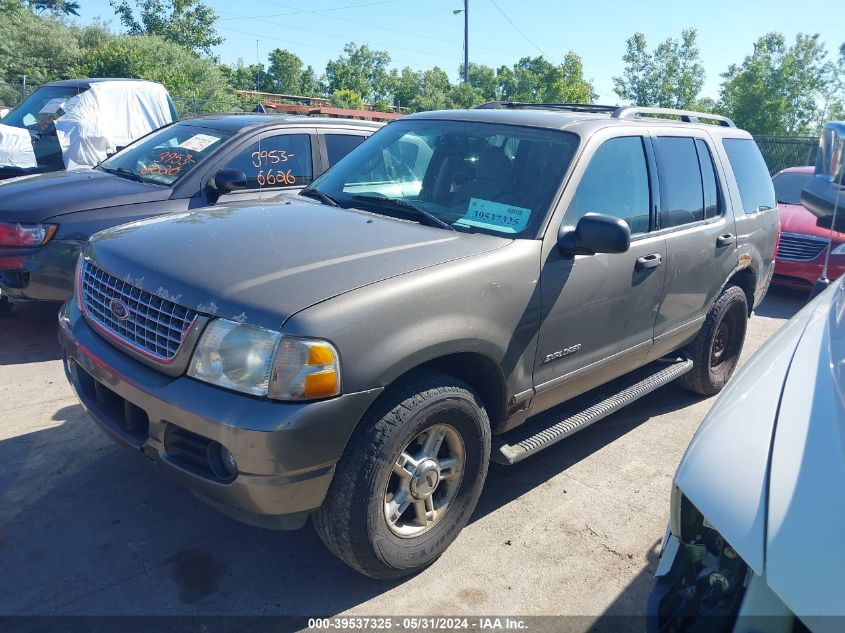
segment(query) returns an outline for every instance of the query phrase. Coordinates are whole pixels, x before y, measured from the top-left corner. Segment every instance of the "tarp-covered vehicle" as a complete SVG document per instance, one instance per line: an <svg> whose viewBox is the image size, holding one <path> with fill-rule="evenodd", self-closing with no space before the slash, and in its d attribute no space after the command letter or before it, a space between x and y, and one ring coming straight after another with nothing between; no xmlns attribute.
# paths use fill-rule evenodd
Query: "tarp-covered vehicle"
<svg viewBox="0 0 845 633"><path fill-rule="evenodd" d="M0 179L36 173L92 167L114 152L151 131L178 119L174 104L166 89L160 84L148 81L124 79L80 79L54 82L40 87L0 120Z"/></svg>

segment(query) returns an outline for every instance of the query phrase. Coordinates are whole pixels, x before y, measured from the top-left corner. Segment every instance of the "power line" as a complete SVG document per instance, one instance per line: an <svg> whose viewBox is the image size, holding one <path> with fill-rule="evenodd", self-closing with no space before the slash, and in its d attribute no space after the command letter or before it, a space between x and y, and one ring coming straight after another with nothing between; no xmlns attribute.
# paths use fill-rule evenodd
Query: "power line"
<svg viewBox="0 0 845 633"><path fill-rule="evenodd" d="M524 33L498 5L495 0L490 0L491 3L498 11L514 28L521 36L538 50L544 57L548 57L544 51L531 39Z"/></svg>
<svg viewBox="0 0 845 633"><path fill-rule="evenodd" d="M372 2L326 8L314 10L301 10L285 5L278 5L292 10L289 12L256 16L241 16L229 18L221 18L221 21L227 20L248 19L262 19L268 17L274 17L289 16L307 14L320 14L326 12L357 8L361 8L394 3L402 0L379 0L375 2Z"/></svg>

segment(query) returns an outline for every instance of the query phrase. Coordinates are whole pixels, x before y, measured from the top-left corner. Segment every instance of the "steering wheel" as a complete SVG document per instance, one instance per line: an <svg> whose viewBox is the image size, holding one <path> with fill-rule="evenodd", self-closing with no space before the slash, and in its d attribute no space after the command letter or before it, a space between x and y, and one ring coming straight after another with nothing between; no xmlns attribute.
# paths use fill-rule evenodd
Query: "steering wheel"
<svg viewBox="0 0 845 633"><path fill-rule="evenodd" d="M521 206L530 209L534 208L531 201L523 194L513 190L506 190L494 196L493 201L505 204L511 204L517 206Z"/></svg>

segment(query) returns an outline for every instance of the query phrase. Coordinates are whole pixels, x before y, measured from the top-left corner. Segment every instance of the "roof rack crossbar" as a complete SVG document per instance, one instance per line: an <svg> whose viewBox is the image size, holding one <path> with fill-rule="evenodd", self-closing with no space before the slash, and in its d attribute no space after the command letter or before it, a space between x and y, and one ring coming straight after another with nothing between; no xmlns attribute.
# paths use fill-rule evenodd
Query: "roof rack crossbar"
<svg viewBox="0 0 845 633"><path fill-rule="evenodd" d="M539 109L562 110L575 112L596 113L613 113L619 108L617 106L593 104L571 103L539 103L508 101L492 101L476 106L476 109L517 109L521 108L532 109Z"/></svg>
<svg viewBox="0 0 845 633"><path fill-rule="evenodd" d="M614 109L611 117L619 119L628 119L644 115L670 115L679 117L683 122L692 123L699 123L701 119L716 121L720 126L736 128L735 123L729 118L721 115L678 109L653 107L627 106L623 106Z"/></svg>

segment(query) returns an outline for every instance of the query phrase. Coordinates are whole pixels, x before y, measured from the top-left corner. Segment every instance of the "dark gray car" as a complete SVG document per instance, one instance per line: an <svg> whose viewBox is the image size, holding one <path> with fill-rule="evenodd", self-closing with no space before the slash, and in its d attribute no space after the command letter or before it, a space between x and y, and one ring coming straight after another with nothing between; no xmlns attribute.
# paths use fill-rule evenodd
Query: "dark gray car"
<svg viewBox="0 0 845 633"><path fill-rule="evenodd" d="M0 182L0 294L16 299L63 301L72 295L74 265L83 245L94 232L142 218L212 205L236 202L303 188L383 124L357 120L268 115L215 115L173 123L142 138L91 170L63 171Z"/></svg>
<svg viewBox="0 0 845 633"><path fill-rule="evenodd" d="M66 304L59 318L68 376L94 420L120 442L135 448L221 511L249 523L281 528L298 527L311 513L323 542L352 567L374 577L400 577L432 563L464 527L479 498L490 458L509 465L543 449L675 378L697 393L716 394L730 378L742 348L747 319L766 292L772 274L778 221L769 173L752 138L724 118L660 110L681 120L655 119L651 110L594 106L497 104L474 110L416 114L384 127L304 191L275 205L225 206L122 226L94 236L80 259L76 300Z"/></svg>

